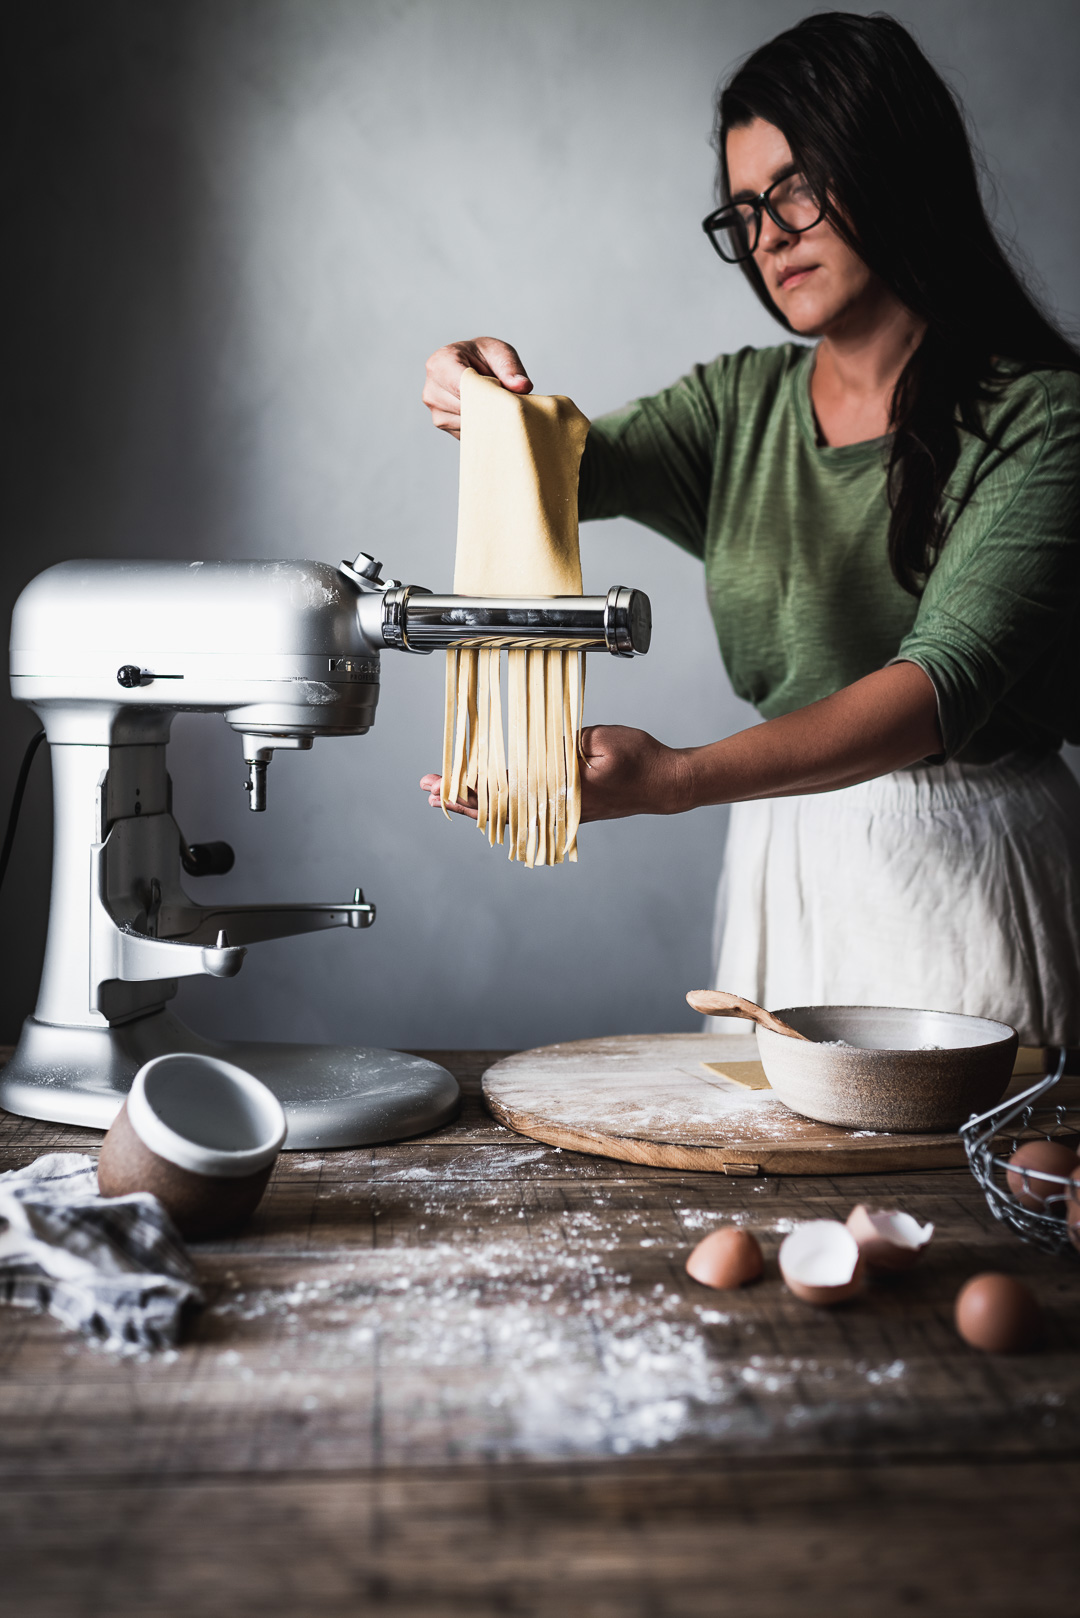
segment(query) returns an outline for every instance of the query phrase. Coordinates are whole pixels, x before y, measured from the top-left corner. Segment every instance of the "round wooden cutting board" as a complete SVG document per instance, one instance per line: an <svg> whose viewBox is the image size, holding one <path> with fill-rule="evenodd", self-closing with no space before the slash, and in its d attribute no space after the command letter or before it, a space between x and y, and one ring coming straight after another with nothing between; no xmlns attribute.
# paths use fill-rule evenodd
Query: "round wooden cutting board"
<svg viewBox="0 0 1080 1618"><path fill-rule="evenodd" d="M852 1131L809 1121L788 1110L767 1088L751 1088L710 1069L704 1064L734 1065L735 1072L760 1085L766 1082L756 1065L757 1047L752 1035L683 1034L619 1036L565 1043L518 1053L495 1064L482 1078L487 1107L499 1121L526 1136L560 1147L658 1167L722 1172L730 1175L854 1173L964 1165L965 1153L957 1134L908 1135Z"/></svg>

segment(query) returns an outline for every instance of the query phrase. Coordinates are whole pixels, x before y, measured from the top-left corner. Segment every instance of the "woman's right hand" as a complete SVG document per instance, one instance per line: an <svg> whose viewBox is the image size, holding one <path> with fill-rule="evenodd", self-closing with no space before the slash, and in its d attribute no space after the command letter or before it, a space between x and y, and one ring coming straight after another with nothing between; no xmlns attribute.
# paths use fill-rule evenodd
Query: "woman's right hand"
<svg viewBox="0 0 1080 1618"><path fill-rule="evenodd" d="M529 394L533 386L515 349L501 340L490 336L452 343L437 350L428 358L422 400L431 412L434 426L460 438L460 381L462 373L468 369L496 378L504 388L519 394Z"/></svg>

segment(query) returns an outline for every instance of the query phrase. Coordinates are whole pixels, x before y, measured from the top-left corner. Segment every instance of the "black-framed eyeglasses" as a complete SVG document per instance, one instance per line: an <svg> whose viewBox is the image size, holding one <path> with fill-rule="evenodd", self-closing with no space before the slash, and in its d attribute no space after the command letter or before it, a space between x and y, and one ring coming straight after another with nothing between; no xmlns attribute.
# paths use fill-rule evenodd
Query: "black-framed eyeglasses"
<svg viewBox="0 0 1080 1618"><path fill-rule="evenodd" d="M794 173L780 178L756 197L729 204L713 212L703 220L702 226L717 253L727 263L738 263L751 257L759 243L763 211L767 213L779 228L793 234L801 234L820 222L827 210L802 174Z"/></svg>

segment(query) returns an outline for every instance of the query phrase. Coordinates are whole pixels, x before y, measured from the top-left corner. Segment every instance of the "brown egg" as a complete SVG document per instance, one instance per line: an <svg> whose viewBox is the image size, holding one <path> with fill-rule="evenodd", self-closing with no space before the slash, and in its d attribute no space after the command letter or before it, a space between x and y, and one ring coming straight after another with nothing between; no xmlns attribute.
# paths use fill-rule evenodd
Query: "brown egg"
<svg viewBox="0 0 1080 1618"><path fill-rule="evenodd" d="M703 1239L690 1254L686 1263L686 1270L691 1277L703 1284L721 1290L734 1289L757 1279L763 1274L763 1261L761 1249L755 1237L750 1233L732 1226L727 1226L714 1231Z"/></svg>
<svg viewBox="0 0 1080 1618"><path fill-rule="evenodd" d="M1039 1304L1028 1288L1013 1276L989 1272L971 1278L961 1289L956 1299L954 1315L957 1332L970 1346L990 1353L1013 1353L1027 1351L1037 1346L1043 1335L1043 1318Z"/></svg>
<svg viewBox="0 0 1080 1618"><path fill-rule="evenodd" d="M1072 1184L1066 1208L1066 1216L1069 1228L1069 1236L1074 1246L1080 1249L1080 1166L1071 1175Z"/></svg>
<svg viewBox="0 0 1080 1618"><path fill-rule="evenodd" d="M1007 1182L1010 1192L1027 1209L1040 1212L1062 1213L1062 1204L1052 1202L1048 1209L1044 1199L1060 1197L1065 1189L1054 1179L1046 1179L1039 1176L1048 1175L1067 1180L1079 1165L1076 1151L1061 1141L1039 1140L1026 1143L1010 1156ZM1027 1170L1026 1175L1014 1171L1020 1169Z"/></svg>

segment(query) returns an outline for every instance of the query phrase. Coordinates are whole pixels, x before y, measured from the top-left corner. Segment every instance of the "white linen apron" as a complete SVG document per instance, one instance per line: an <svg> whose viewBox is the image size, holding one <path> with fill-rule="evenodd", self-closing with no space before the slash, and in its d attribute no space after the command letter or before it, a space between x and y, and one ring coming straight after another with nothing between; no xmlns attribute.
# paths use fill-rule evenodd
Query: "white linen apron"
<svg viewBox="0 0 1080 1618"><path fill-rule="evenodd" d="M1080 1044L1080 786L1058 754L1037 758L1017 752L989 765L913 766L863 784L828 792L733 805L717 901L714 985L775 1009L811 1004L889 1005L955 1011L992 1018L1016 1027L1022 1044ZM707 1018L707 1026L729 1032L739 1024Z"/></svg>

